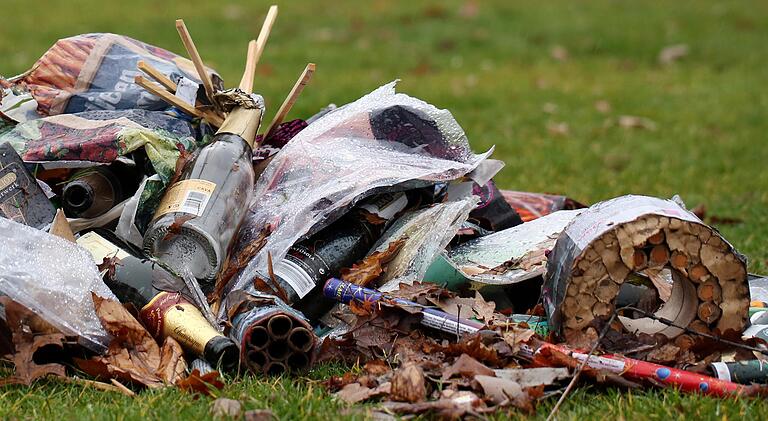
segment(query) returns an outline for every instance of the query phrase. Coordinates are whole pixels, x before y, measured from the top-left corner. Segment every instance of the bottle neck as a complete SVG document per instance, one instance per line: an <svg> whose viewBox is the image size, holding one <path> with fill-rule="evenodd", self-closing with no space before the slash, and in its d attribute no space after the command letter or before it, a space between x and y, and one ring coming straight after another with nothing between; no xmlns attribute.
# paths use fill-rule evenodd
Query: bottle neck
<svg viewBox="0 0 768 421"><path fill-rule="evenodd" d="M233 134L243 139L247 144L253 148L257 130L259 128L262 116L262 109L258 108L251 108L235 107L229 114L222 125L219 129L216 134Z"/></svg>
<svg viewBox="0 0 768 421"><path fill-rule="evenodd" d="M99 264L110 261L102 271L103 280L121 302L129 302L140 309L152 300L160 291L153 286L154 279L164 277L173 277L172 274L150 260L146 259L139 251L123 242L113 234L104 230L93 230L85 233L77 240L77 244L90 252L95 262Z"/></svg>

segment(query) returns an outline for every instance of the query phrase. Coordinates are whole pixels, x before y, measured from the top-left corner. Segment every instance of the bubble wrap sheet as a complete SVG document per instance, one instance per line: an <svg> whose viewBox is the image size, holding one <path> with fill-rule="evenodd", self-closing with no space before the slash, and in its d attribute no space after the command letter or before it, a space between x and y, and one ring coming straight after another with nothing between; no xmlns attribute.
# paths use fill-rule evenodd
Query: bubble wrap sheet
<svg viewBox="0 0 768 421"><path fill-rule="evenodd" d="M240 241L235 251L257 235L268 223L274 228L265 246L234 280L233 289L244 288L258 273L266 277L268 254L275 261L283 258L291 245L331 223L362 198L388 190L397 185L397 189L413 188L459 178L472 171L489 156L492 150L480 155L473 154L463 130L447 110L441 110L425 102L395 91L395 81L377 89L356 101L330 112L311 124L288 143L274 158L257 182L252 205L241 230Z"/></svg>
<svg viewBox="0 0 768 421"><path fill-rule="evenodd" d="M95 312L91 296L91 291L104 298L118 300L104 283L90 254L76 245L65 240L36 229L0 217L0 237L2 241L2 253L0 253L0 292L32 310L65 334L79 336L82 345L96 352L105 351L109 341L109 336L102 326Z"/></svg>

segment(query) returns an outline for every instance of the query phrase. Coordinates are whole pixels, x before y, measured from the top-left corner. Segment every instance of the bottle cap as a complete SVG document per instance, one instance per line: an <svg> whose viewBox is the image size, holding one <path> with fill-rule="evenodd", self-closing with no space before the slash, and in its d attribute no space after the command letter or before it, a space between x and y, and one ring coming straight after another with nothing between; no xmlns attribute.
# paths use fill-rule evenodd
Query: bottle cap
<svg viewBox="0 0 768 421"><path fill-rule="evenodd" d="M220 367L226 371L234 371L237 367L239 360L239 351L237 346L234 341L223 336L216 336L209 341L205 346L204 353L204 358L214 367Z"/></svg>

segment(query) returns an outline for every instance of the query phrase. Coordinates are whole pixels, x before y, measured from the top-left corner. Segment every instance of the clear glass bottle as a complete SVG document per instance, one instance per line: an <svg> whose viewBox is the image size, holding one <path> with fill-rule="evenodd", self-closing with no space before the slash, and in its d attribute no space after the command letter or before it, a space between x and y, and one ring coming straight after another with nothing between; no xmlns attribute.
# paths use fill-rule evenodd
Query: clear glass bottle
<svg viewBox="0 0 768 421"><path fill-rule="evenodd" d="M178 180L168 188L145 234L143 245L144 251L179 273L190 272L199 282L202 290L207 294L213 289L215 280L225 258L231 242L244 216L252 196L255 178L252 162L252 145L263 114L263 101L260 96L252 95L253 108L237 107L232 110L210 144L202 148L195 160L187 165Z"/></svg>

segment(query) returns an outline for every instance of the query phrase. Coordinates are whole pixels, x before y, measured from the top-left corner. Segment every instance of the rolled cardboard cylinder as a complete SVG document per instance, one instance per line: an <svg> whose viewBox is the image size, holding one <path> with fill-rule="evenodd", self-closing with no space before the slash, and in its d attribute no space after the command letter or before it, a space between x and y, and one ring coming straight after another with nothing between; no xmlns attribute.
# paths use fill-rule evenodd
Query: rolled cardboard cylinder
<svg viewBox="0 0 768 421"><path fill-rule="evenodd" d="M595 303L614 305L619 289L603 282L605 278L620 287L631 273L670 268L673 281L668 300L655 311L655 316L673 321L675 325L686 326L693 324L703 331L711 329L703 321L697 320L701 302L697 288L700 283L706 285L700 293L715 306L704 305L703 316L721 332L730 329L741 331L747 323L749 299L746 277L746 259L741 255L717 233L692 214L673 201L643 196L623 196L599 203L582 212L560 235L548 259L543 291L544 305L554 333L561 338L588 337L587 328L593 322L585 317L610 317L612 310L605 316L606 307ZM628 332L661 333L673 339L684 331L679 328L673 328L651 318L631 319L621 316L619 320ZM655 285L669 287L661 277L649 274ZM597 277L598 273L606 273L607 277Z"/></svg>

